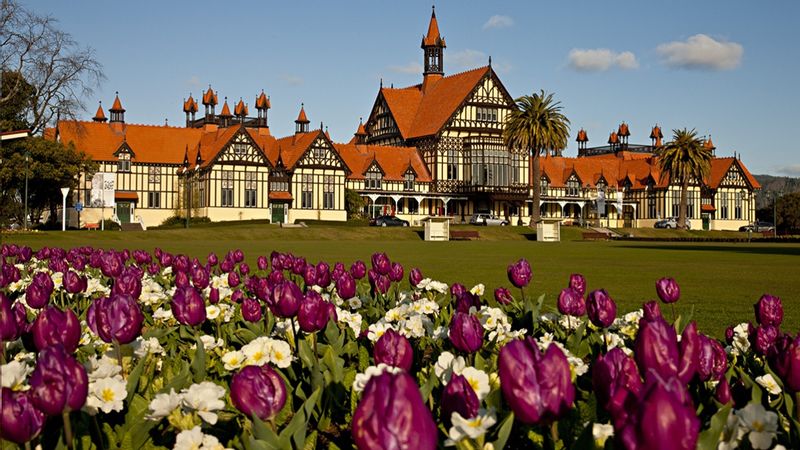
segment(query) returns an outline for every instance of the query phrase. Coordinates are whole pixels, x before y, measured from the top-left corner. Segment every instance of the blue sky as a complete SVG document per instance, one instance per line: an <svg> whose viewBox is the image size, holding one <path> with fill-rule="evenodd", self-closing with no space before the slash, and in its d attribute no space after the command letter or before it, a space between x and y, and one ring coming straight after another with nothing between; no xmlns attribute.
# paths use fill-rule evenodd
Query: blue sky
<svg viewBox="0 0 800 450"><path fill-rule="evenodd" d="M649 130L656 122L667 132L674 128L696 128L700 135L711 134L719 157L738 153L753 173L800 176L800 150L795 131L800 119L800 92L797 81L800 70L800 1L694 1L499 1L436 1L437 18L447 45L444 61L446 75L487 64L488 58L513 97L544 89L555 94L572 123L572 139L565 155L576 155L574 135L581 127L587 130L591 145L602 145L622 120L631 125L631 143L648 143ZM295 2L251 1L149 1L107 2L26 1L36 12L52 14L78 42L93 47L107 77L88 104L87 120L93 114L99 99L107 108L119 90L128 123L183 124L182 101L191 92L196 98L210 84L232 103L241 97L253 108L254 98L263 90L271 96L270 127L275 136L291 134L302 101L314 128L324 121L335 141L348 141L362 116L368 116L382 78L385 85L406 86L421 82L422 55L419 45L430 18L431 1L315 1Z"/></svg>

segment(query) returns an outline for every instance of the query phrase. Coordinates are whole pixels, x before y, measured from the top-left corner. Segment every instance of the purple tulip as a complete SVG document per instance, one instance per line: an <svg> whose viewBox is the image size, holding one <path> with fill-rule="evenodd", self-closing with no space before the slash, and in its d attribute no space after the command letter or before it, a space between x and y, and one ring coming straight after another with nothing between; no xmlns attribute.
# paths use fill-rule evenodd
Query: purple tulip
<svg viewBox="0 0 800 450"><path fill-rule="evenodd" d="M191 280L194 287L200 290L202 290L209 286L210 278L209 271L201 266L197 266L191 270Z"/></svg>
<svg viewBox="0 0 800 450"><path fill-rule="evenodd" d="M111 343L127 344L136 339L141 333L144 317L138 304L132 296L123 294L113 294L110 298L105 297L95 300L87 314L87 321L91 319L90 327L94 326L93 330L99 335L104 342Z"/></svg>
<svg viewBox="0 0 800 450"><path fill-rule="evenodd" d="M734 327L730 326L726 328L725 333L725 337L726 343L731 344L732 344L735 334Z"/></svg>
<svg viewBox="0 0 800 450"><path fill-rule="evenodd" d="M514 300L510 292L507 288L501 287L497 287L494 292L494 297L497 302L502 305L507 305L509 304Z"/></svg>
<svg viewBox="0 0 800 450"><path fill-rule="evenodd" d="M776 372L782 379L787 390L795 393L800 392L800 334L792 340L791 340L784 351L777 355L780 362L778 365L770 364L775 368Z"/></svg>
<svg viewBox="0 0 800 450"><path fill-rule="evenodd" d="M127 295L138 299L141 294L142 287L141 280L141 274L137 273L135 270L125 269L121 275L114 279L114 281L111 292L111 295Z"/></svg>
<svg viewBox="0 0 800 450"><path fill-rule="evenodd" d="M336 279L336 289L339 296L343 299L348 299L352 298L356 296L356 283L352 275L348 272L344 272L340 277Z"/></svg>
<svg viewBox="0 0 800 450"><path fill-rule="evenodd" d="M466 353L473 353L479 350L483 343L484 329L477 317L468 313L460 312L456 312L452 318L449 329L449 338L455 348Z"/></svg>
<svg viewBox="0 0 800 450"><path fill-rule="evenodd" d="M466 288L463 284L459 283L453 283L450 288L450 292L451 296L457 298L464 294L466 292L468 292Z"/></svg>
<svg viewBox="0 0 800 450"><path fill-rule="evenodd" d="M475 307L478 311L481 307L480 298L468 291L464 291L457 296L456 303L456 311L465 313L469 313L471 308Z"/></svg>
<svg viewBox="0 0 800 450"><path fill-rule="evenodd" d="M437 448L438 440L438 432L430 410L426 407L414 378L405 372L395 373L384 372L380 375L372 377L368 382L354 414L352 422L352 433L355 446L360 450L404 449L425 450L433 450Z"/></svg>
<svg viewBox="0 0 800 450"><path fill-rule="evenodd" d="M772 325L777 327L781 324L783 317L783 309L781 299L777 297L768 294L764 294L754 306L756 318L757 322L761 325Z"/></svg>
<svg viewBox="0 0 800 450"><path fill-rule="evenodd" d="M723 347L719 342L702 334L698 334L699 346L699 351L697 357L697 372L698 376L701 381L720 380L727 369L727 356Z"/></svg>
<svg viewBox="0 0 800 450"><path fill-rule="evenodd" d="M532 337L524 340L515 340L508 343L501 349L498 362L498 370L503 396L515 414L515 417L525 424L543 424L559 418L572 408L575 397L575 389L572 383L569 363L563 352L555 345L551 344L543 355L539 350L536 342Z"/></svg>
<svg viewBox="0 0 800 450"><path fill-rule="evenodd" d="M379 274L384 275L388 275L391 270L391 261L385 253L381 252L377 252L372 255L371 261L372 266Z"/></svg>
<svg viewBox="0 0 800 450"><path fill-rule="evenodd" d="M217 265L219 261L218 257L214 252L210 252L207 257L207 261L208 265L212 267Z"/></svg>
<svg viewBox="0 0 800 450"><path fill-rule="evenodd" d="M423 275L420 269L418 268L413 268L409 273L409 282L412 287L417 287L419 283L423 280Z"/></svg>
<svg viewBox="0 0 800 450"><path fill-rule="evenodd" d="M587 313L590 320L595 326L602 328L608 328L614 321L616 317L616 305L605 289L593 290L589 295L586 306Z"/></svg>
<svg viewBox="0 0 800 450"><path fill-rule="evenodd" d="M331 282L330 266L324 262L319 262L316 267L317 277L315 283L318 286L325 288L329 286Z"/></svg>
<svg viewBox="0 0 800 450"><path fill-rule="evenodd" d="M517 288L524 288L530 283L532 276L532 271L530 265L527 260L523 258L508 266L507 273L510 282Z"/></svg>
<svg viewBox="0 0 800 450"><path fill-rule="evenodd" d="M296 275L302 275L305 273L307 264L305 258L299 257L293 259L292 266L292 272Z"/></svg>
<svg viewBox="0 0 800 450"><path fill-rule="evenodd" d="M649 301L643 305L643 316L646 321L651 322L656 320L663 319L663 316L660 309L659 304L655 301Z"/></svg>
<svg viewBox="0 0 800 450"><path fill-rule="evenodd" d="M271 420L280 412L286 402L287 394L285 384L282 377L267 364L260 366L249 365L243 368L236 374L232 378L230 386L230 395L232 403L237 409L248 417L256 416L264 421Z"/></svg>
<svg viewBox="0 0 800 450"><path fill-rule="evenodd" d="M80 321L73 311L69 309L62 311L54 306L49 306L40 311L32 326L31 330L35 346L40 351L45 348L52 345L61 344L68 353L73 353L77 349L81 335Z"/></svg>
<svg viewBox="0 0 800 450"><path fill-rule="evenodd" d="M732 400L732 396L729 383L725 377L720 379L715 391L715 397L717 401L723 404L729 404Z"/></svg>
<svg viewBox="0 0 800 450"><path fill-rule="evenodd" d="M68 293L75 294L83 292L86 290L88 283L87 277L79 274L74 271L70 270L64 274L63 281L63 285L65 289Z"/></svg>
<svg viewBox="0 0 800 450"><path fill-rule="evenodd" d="M776 326L770 325L763 325L756 328L755 332L751 336L751 340L756 351L760 355L767 355L777 340L779 334L779 330Z"/></svg>
<svg viewBox="0 0 800 450"><path fill-rule="evenodd" d="M31 283L26 290L26 301L29 307L37 309L44 307L49 301L54 288L54 284L50 275L44 272L38 272L33 275Z"/></svg>
<svg viewBox="0 0 800 450"><path fill-rule="evenodd" d="M669 304L677 302L680 296L680 288L676 281L673 278L665 277L660 279L656 283L656 290L659 297L663 302Z"/></svg>
<svg viewBox="0 0 800 450"><path fill-rule="evenodd" d="M313 264L309 264L305 266L303 276L305 285L309 287L316 285L317 277L317 273L316 268Z"/></svg>
<svg viewBox="0 0 800 450"><path fill-rule="evenodd" d="M579 317L583 316L586 312L586 304L581 294L573 288L569 287L562 290L557 301L557 306L560 313L564 315Z"/></svg>
<svg viewBox="0 0 800 450"><path fill-rule="evenodd" d="M206 317L206 312L205 303L199 292L195 288L190 286L177 289L173 297L171 304L171 309L176 320L182 324L192 326L198 325L205 321Z"/></svg>
<svg viewBox="0 0 800 450"><path fill-rule="evenodd" d="M344 266L345 265L340 262L336 262L331 273L331 276L332 280L336 280L342 276L345 272L347 272Z"/></svg>
<svg viewBox="0 0 800 450"><path fill-rule="evenodd" d="M187 273L183 272L175 272L174 284L176 288L183 289L181 288L191 287L189 277Z"/></svg>
<svg viewBox="0 0 800 450"><path fill-rule="evenodd" d="M615 423L624 422L637 403L639 395L643 387L635 361L624 353L620 348L614 347L605 355L598 356L595 364L592 369L592 381L599 405L605 408L611 415Z"/></svg>
<svg viewBox="0 0 800 450"><path fill-rule="evenodd" d="M413 349L407 338L392 329L388 329L376 342L373 351L374 360L376 365L382 363L409 371L412 367L414 354Z"/></svg>
<svg viewBox="0 0 800 450"><path fill-rule="evenodd" d="M268 259L264 256L259 256L257 259L257 266L258 270L262 271L266 271L268 268L269 264Z"/></svg>
<svg viewBox="0 0 800 450"><path fill-rule="evenodd" d="M575 290L581 297L585 296L587 283L585 277L581 274L571 274L569 281L569 287Z"/></svg>
<svg viewBox="0 0 800 450"><path fill-rule="evenodd" d="M15 392L8 388L4 387L0 389L0 413L0 438L19 444L23 444L31 440L39 434L43 428L45 417L43 413L34 407L27 392Z"/></svg>
<svg viewBox="0 0 800 450"><path fill-rule="evenodd" d="M213 305L214 304L218 304L220 300L220 292L218 288L215 288L211 287L209 293L209 303Z"/></svg>
<svg viewBox="0 0 800 450"><path fill-rule="evenodd" d="M240 262L244 261L244 256L245 258L243 251L240 249L236 249L233 253L234 258L237 263L242 263Z"/></svg>
<svg viewBox="0 0 800 450"><path fill-rule="evenodd" d="M101 271L106 277L113 278L120 276L124 267L124 262L121 255L111 249L110 251L104 252L100 258L99 262Z"/></svg>
<svg viewBox="0 0 800 450"><path fill-rule="evenodd" d="M673 327L663 320L658 320L651 322L641 319L639 325L639 330L634 343L634 355L642 374L646 374L651 368L664 378L677 376L678 372L679 353L677 341L677 335Z"/></svg>
<svg viewBox="0 0 800 450"><path fill-rule="evenodd" d="M700 344L698 336L696 323L692 320L684 329L681 336L680 347L680 360L678 366L678 371L677 375L679 380L685 384L689 382L694 376L697 371L698 358L700 351Z"/></svg>
<svg viewBox="0 0 800 450"><path fill-rule="evenodd" d="M373 291L382 294L386 294L389 290L391 286L391 281L388 276L384 275L378 274L372 283Z"/></svg>
<svg viewBox="0 0 800 450"><path fill-rule="evenodd" d="M391 264L391 269L388 275L392 282L398 282L402 280L404 276L404 267L400 264L395 262Z"/></svg>
<svg viewBox="0 0 800 450"><path fill-rule="evenodd" d="M458 412L464 419L470 419L477 416L480 408L480 400L468 381L464 376L457 374L453 374L442 393L440 404L441 410L441 418L446 421L449 421L453 412Z"/></svg>
<svg viewBox="0 0 800 450"><path fill-rule="evenodd" d="M83 407L88 393L88 378L85 368L71 356L67 354L63 346L57 344L46 347L40 351L37 360L37 364L30 378L30 397L33 404L36 408L48 415L59 415L63 412L76 411Z"/></svg>
<svg viewBox="0 0 800 450"><path fill-rule="evenodd" d="M15 340L19 335L20 331L16 321L12 307L12 304L10 300L4 293L0 292L0 342L3 342Z"/></svg>
<svg viewBox="0 0 800 450"><path fill-rule="evenodd" d="M292 318L297 314L303 295L301 290L294 282L288 281L284 281L274 286L271 299L268 304L273 314L282 318Z"/></svg>
<svg viewBox="0 0 800 450"><path fill-rule="evenodd" d="M363 279L365 276L367 271L365 263L361 260L357 260L352 264L350 268L350 272L354 279L359 280Z"/></svg>
<svg viewBox="0 0 800 450"><path fill-rule="evenodd" d="M262 313L261 304L257 300L247 297L242 300L241 305L241 312L244 319L249 322L257 322L261 320L263 312Z"/></svg>
<svg viewBox="0 0 800 450"><path fill-rule="evenodd" d="M238 273L234 272L230 271L232 272L228 272L227 279L228 277L228 285L232 288L233 288L237 287L240 283L240 278Z"/></svg>
<svg viewBox="0 0 800 450"><path fill-rule="evenodd" d="M224 273L229 273L227 274L233 273L233 270L235 266L235 262L231 259L227 257L226 256L220 264L220 270Z"/></svg>
<svg viewBox="0 0 800 450"><path fill-rule="evenodd" d="M243 276L247 276L250 272L250 268L248 264L243 262L239 265L239 273Z"/></svg>
<svg viewBox="0 0 800 450"><path fill-rule="evenodd" d="M306 293L300 304L297 314L298 323L300 327L304 332L311 333L324 329L332 318L335 322L337 318L335 306L333 303L326 301L317 292L312 290Z"/></svg>

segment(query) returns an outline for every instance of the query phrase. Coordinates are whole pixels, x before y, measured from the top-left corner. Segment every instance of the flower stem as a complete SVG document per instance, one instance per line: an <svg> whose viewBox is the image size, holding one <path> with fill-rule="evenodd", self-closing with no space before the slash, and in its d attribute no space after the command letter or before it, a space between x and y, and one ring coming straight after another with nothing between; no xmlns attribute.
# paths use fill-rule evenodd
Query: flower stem
<svg viewBox="0 0 800 450"><path fill-rule="evenodd" d="M558 422L556 421L551 424L550 431L551 437L553 441L555 447L555 443L559 441Z"/></svg>
<svg viewBox="0 0 800 450"><path fill-rule="evenodd" d="M796 392L798 393L795 393L795 401L796 415L796 419L800 421L800 392Z"/></svg>
<svg viewBox="0 0 800 450"><path fill-rule="evenodd" d="M673 324L675 323L676 317L674 303L671 303L672 316Z"/></svg>
<svg viewBox="0 0 800 450"><path fill-rule="evenodd" d="M69 412L64 411L62 414L66 444L68 449L73 450L73 436Z"/></svg>
<svg viewBox="0 0 800 450"><path fill-rule="evenodd" d="M116 351L118 362L120 366L122 373L123 379L127 379L127 373L124 366L123 361L121 350L121 347L119 343L115 338L114 341L114 346Z"/></svg>

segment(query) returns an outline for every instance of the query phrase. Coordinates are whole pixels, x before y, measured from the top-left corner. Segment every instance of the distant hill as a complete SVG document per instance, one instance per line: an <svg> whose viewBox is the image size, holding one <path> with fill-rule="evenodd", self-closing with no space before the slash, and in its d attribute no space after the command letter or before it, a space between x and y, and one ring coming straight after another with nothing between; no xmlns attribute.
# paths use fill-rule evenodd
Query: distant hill
<svg viewBox="0 0 800 450"><path fill-rule="evenodd" d="M761 192L757 195L757 209L771 205L772 192L780 192L784 194L796 192L800 192L800 178L795 178L783 176L761 175L754 175L757 181L761 184L762 188Z"/></svg>

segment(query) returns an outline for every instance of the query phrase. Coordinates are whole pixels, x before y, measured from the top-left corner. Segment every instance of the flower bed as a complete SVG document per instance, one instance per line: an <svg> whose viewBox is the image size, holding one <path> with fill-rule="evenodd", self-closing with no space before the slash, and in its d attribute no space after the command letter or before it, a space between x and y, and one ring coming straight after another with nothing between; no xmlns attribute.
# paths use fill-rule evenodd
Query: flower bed
<svg viewBox="0 0 800 450"><path fill-rule="evenodd" d="M585 277L573 273L557 301L559 313L541 314L542 298L524 292L533 275L528 261L520 260L507 268L510 285L487 293L483 284L470 289L425 278L419 269L407 270L379 252L369 264L314 264L292 254L261 255L251 269L240 249L202 261L161 251L107 251L85 247L67 251L57 248L30 249L4 244L0 264L0 324L2 388L0 435L5 441L48 448L235 448L264 449L305 448L414 449L587 448L668 449L799 448L800 338L780 331L783 313L780 299L765 294L755 305L756 326L746 323L729 328L723 343L701 334L690 319L662 313L656 301L646 302L641 310L618 316L611 289L588 290ZM680 288L673 279L658 279L655 291L665 306L680 300Z"/></svg>

